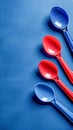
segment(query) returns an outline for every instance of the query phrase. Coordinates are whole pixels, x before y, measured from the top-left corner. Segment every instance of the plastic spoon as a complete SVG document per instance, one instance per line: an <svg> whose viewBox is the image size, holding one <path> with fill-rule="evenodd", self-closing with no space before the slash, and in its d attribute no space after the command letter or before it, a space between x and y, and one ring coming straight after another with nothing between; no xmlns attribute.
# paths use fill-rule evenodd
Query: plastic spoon
<svg viewBox="0 0 73 130"><path fill-rule="evenodd" d="M66 11L59 7L53 7L51 10L50 14L50 18L51 22L55 28L56 28L62 31L69 46L72 52L73 52L73 42L67 28L68 22L69 22L68 15L66 12Z"/></svg>
<svg viewBox="0 0 73 130"><path fill-rule="evenodd" d="M57 39L53 36L48 35L44 37L42 43L43 43L43 47L47 54L48 54L57 58L57 59L60 63L66 74L72 84L73 84L73 73L69 67L68 66L63 59L61 55L61 45L59 41L57 40L59 39Z"/></svg>
<svg viewBox="0 0 73 130"><path fill-rule="evenodd" d="M60 80L58 76L58 71L57 66L52 62L47 60L44 60L40 61L40 62L38 66L40 73L45 79L50 80L54 80L64 92L73 103L73 92Z"/></svg>
<svg viewBox="0 0 73 130"><path fill-rule="evenodd" d="M66 116L72 124L73 122L73 113L71 112L65 107L61 104L55 99L54 90L48 85L44 83L40 83L36 85L35 90L35 94L39 100L45 103L52 103L60 112L64 114L64 116Z"/></svg>

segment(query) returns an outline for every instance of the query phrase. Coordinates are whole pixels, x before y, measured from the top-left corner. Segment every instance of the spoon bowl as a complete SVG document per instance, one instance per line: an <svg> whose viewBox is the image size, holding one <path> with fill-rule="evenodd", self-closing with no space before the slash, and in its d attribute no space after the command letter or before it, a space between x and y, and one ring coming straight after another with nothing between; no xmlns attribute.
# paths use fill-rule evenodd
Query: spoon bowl
<svg viewBox="0 0 73 130"><path fill-rule="evenodd" d="M48 85L44 83L38 83L35 88L35 94L39 100L46 103L51 102L52 102L52 101L54 98L54 90Z"/></svg>
<svg viewBox="0 0 73 130"><path fill-rule="evenodd" d="M61 46L59 41L54 37L49 35L48 35L44 37L42 43L43 43L43 47L46 53L52 56L58 56L56 55L60 54L61 50Z"/></svg>
<svg viewBox="0 0 73 130"><path fill-rule="evenodd" d="M41 74L45 79L52 79L52 80L56 78L58 75L58 70L55 64L50 61L46 60L42 60L39 64L38 67Z"/></svg>
<svg viewBox="0 0 73 130"><path fill-rule="evenodd" d="M56 7L52 8L52 9L50 13L50 19L52 23L54 26L55 27L62 30L66 28L69 20L68 17L67 13L65 12L66 11L59 7Z"/></svg>

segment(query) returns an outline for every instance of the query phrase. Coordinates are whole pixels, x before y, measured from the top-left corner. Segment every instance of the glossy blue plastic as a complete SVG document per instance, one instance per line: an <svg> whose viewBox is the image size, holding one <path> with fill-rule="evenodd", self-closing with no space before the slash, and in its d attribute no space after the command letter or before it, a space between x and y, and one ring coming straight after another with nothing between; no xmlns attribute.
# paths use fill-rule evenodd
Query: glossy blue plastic
<svg viewBox="0 0 73 130"><path fill-rule="evenodd" d="M55 28L56 28L62 31L67 42L72 52L73 52L73 40L72 40L67 28L68 22L69 22L68 13L67 15L66 11L59 7L53 7L51 10L50 14L50 18L51 22Z"/></svg>
<svg viewBox="0 0 73 130"><path fill-rule="evenodd" d="M49 103L49 102L53 104L53 106L54 106L63 114L65 115L63 116L66 116L72 124L73 122L73 113L69 111L69 110L56 100L54 94L54 90L48 85L44 83L38 83L35 88L35 94L37 98L41 101L45 103Z"/></svg>

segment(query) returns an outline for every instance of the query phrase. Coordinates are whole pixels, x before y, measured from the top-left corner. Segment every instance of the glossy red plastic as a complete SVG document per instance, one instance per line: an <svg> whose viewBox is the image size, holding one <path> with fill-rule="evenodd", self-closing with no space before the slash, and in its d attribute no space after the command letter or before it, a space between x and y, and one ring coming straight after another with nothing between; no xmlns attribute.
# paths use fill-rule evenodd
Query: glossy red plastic
<svg viewBox="0 0 73 130"><path fill-rule="evenodd" d="M58 76L58 70L56 65L52 62L48 60L43 60L41 61L40 62L38 66L40 73L45 79L50 80L54 80L59 86L68 97L73 103L73 92L60 80Z"/></svg>
<svg viewBox="0 0 73 130"><path fill-rule="evenodd" d="M57 40L59 39L57 39L53 36L48 35L44 37L42 43L43 43L43 47L45 51L48 55L56 57L60 63L66 74L71 83L73 84L73 71L71 71L71 70L68 66L64 60L61 55L61 45L59 41Z"/></svg>

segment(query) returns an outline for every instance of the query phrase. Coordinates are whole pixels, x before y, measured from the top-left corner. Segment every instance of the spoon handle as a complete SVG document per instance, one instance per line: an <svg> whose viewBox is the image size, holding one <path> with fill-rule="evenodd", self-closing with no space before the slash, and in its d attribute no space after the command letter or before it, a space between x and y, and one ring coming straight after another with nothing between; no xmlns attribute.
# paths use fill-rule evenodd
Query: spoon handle
<svg viewBox="0 0 73 130"><path fill-rule="evenodd" d="M61 55L57 55L57 58L64 70L67 75L67 76L72 84L73 84L73 73L66 63L63 59Z"/></svg>
<svg viewBox="0 0 73 130"><path fill-rule="evenodd" d="M67 28L63 30L63 33L66 40L73 54L73 40L72 40L70 35L67 29Z"/></svg>
<svg viewBox="0 0 73 130"><path fill-rule="evenodd" d="M60 103L57 101L56 100L53 104L64 116L68 118L71 123L73 123L73 113L70 111Z"/></svg>
<svg viewBox="0 0 73 130"><path fill-rule="evenodd" d="M60 79L56 79L55 81L60 87L68 97L73 103L73 92L63 83Z"/></svg>

